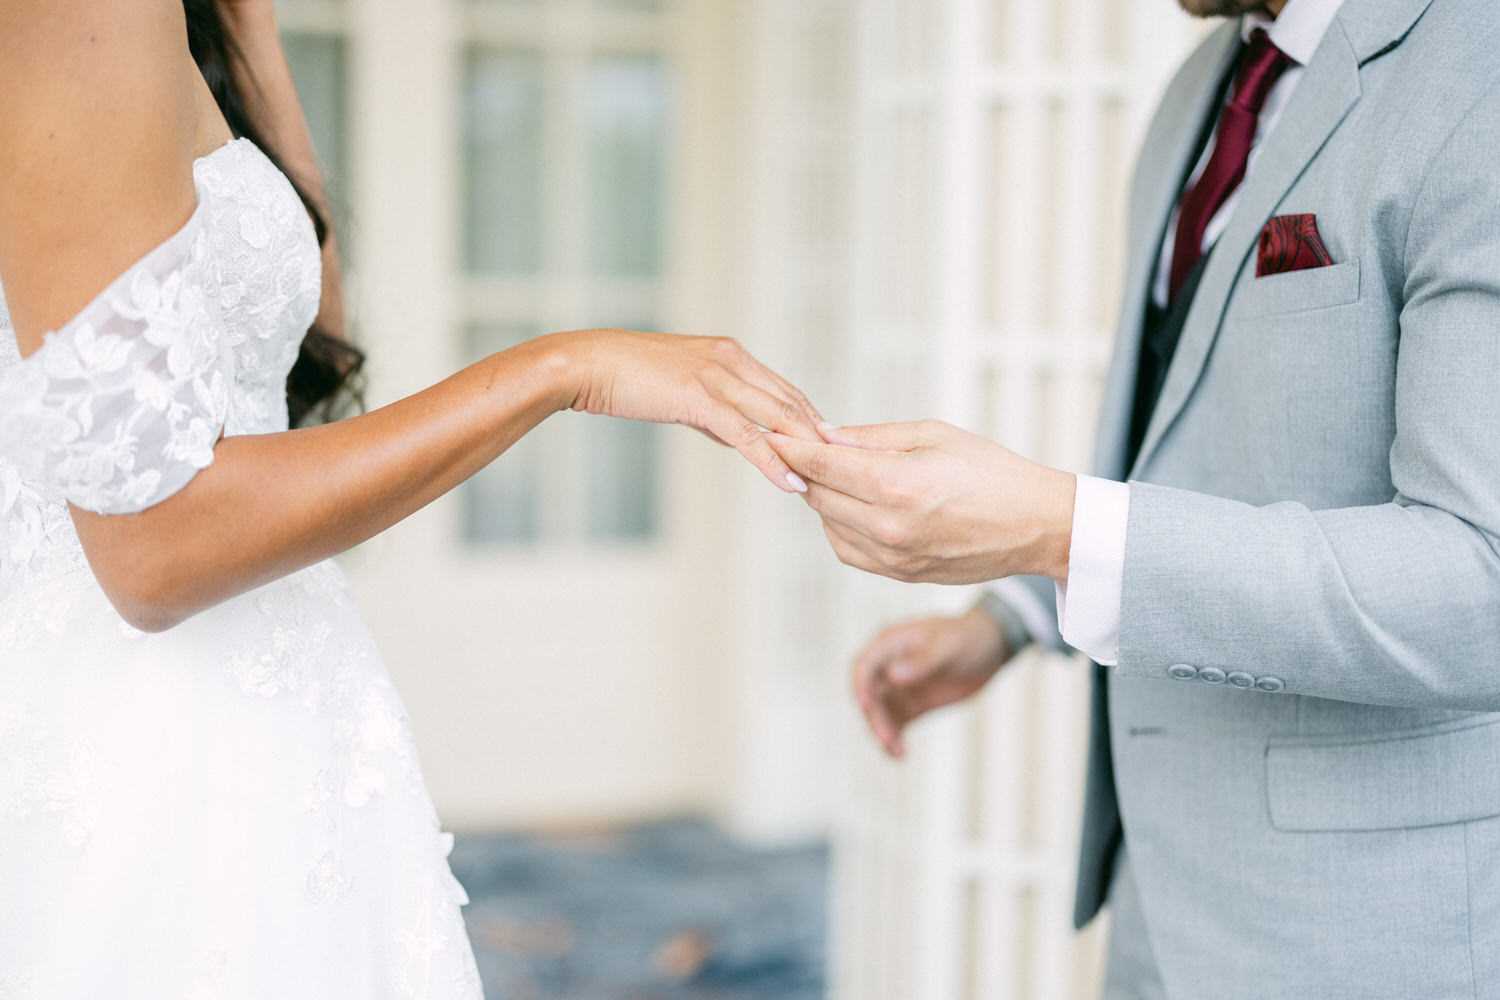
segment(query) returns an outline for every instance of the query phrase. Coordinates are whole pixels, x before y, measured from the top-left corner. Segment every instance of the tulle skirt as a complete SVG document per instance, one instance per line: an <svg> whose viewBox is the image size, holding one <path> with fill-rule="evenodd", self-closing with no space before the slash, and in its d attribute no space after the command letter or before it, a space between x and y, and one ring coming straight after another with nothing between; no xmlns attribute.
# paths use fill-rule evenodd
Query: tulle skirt
<svg viewBox="0 0 1500 1000"><path fill-rule="evenodd" d="M481 990L459 909L467 899L446 865L452 838L441 832L423 781L405 712L337 567L326 562L215 608L162 635L145 635L123 624L84 568L0 601L0 1000L370 1000L374 998L479 999Z"/></svg>

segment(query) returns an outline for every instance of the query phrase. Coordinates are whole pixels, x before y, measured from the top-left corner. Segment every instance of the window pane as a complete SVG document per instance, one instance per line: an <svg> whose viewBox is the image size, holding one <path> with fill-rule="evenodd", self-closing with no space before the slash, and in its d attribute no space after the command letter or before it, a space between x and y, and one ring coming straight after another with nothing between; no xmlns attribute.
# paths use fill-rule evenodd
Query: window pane
<svg viewBox="0 0 1500 1000"><path fill-rule="evenodd" d="M488 274L535 274L542 260L542 167L543 103L542 60L536 53L473 50L468 55L464 82L465 258L470 272Z"/></svg>
<svg viewBox="0 0 1500 1000"><path fill-rule="evenodd" d="M350 186L347 99L347 45L342 39L326 36L289 33L282 40L331 197L334 228L340 232L345 231ZM348 241L343 250L347 256Z"/></svg>
<svg viewBox="0 0 1500 1000"><path fill-rule="evenodd" d="M588 80L590 175L590 257L593 273L606 276L644 277L658 275L662 266L665 166L667 158L670 74L664 60L656 56L616 55L595 58L590 67Z"/></svg>
<svg viewBox="0 0 1500 1000"><path fill-rule="evenodd" d="M463 488L464 524L465 538L472 543L528 542L536 540L541 533L540 500L547 427L545 425L520 440L494 462L469 480ZM532 324L505 324L470 328L468 332L467 356L470 361L477 361L489 355L516 345L539 334L539 329Z"/></svg>
<svg viewBox="0 0 1500 1000"><path fill-rule="evenodd" d="M594 0L596 7L602 10L613 11L646 12L660 12L666 10L667 0Z"/></svg>
<svg viewBox="0 0 1500 1000"><path fill-rule="evenodd" d="M651 537L656 532L658 500L659 426L623 420L594 418L587 429L588 474L587 483L588 536L593 539L634 539Z"/></svg>

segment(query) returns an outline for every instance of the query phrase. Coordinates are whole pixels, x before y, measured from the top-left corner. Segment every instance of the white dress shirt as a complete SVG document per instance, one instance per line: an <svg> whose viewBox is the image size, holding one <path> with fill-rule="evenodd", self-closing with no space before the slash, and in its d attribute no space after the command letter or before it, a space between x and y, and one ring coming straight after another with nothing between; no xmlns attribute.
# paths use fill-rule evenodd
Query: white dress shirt
<svg viewBox="0 0 1500 1000"><path fill-rule="evenodd" d="M1118 664L1119 628L1129 503L1129 485L1084 475L1078 475L1067 584L1057 584L1057 617L1054 621L1034 594L1015 580L1001 580L992 585L1016 609L1036 642L1055 648L1065 643L1104 665ZM1242 17L1241 34L1247 42L1254 29L1264 27L1273 43L1292 60L1270 92L1260 114L1247 165L1246 178L1253 171L1261 144L1277 123L1301 77L1344 0L1290 0L1275 20L1257 12ZM1151 293L1157 305L1166 306L1178 211L1174 209L1167 225ZM1211 219L1204 233L1205 254L1228 226L1243 186L1243 181ZM1189 180L1190 187L1205 169L1213 149L1212 141L1203 152Z"/></svg>

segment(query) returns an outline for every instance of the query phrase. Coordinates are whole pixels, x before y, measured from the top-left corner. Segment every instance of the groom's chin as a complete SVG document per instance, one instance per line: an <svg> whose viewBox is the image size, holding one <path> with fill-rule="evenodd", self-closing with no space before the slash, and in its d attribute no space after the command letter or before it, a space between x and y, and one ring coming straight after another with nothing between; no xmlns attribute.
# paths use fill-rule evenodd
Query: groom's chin
<svg viewBox="0 0 1500 1000"><path fill-rule="evenodd" d="M1234 17L1265 8L1264 0L1178 0L1181 7L1192 16L1201 18L1220 17Z"/></svg>

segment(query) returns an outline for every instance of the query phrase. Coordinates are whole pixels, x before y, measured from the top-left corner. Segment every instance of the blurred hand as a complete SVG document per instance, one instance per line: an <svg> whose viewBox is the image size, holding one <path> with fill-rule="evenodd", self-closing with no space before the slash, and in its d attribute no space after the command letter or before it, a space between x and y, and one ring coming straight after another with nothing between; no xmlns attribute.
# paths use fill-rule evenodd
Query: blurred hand
<svg viewBox="0 0 1500 1000"><path fill-rule="evenodd" d="M690 425L740 452L774 484L786 492L806 492L807 486L769 445L765 430L775 431L791 440L822 442L816 428L821 418L803 394L731 339L634 332L610 329L577 331L555 335L568 362L576 366L576 393L567 406L573 410L637 420Z"/></svg>
<svg viewBox="0 0 1500 1000"><path fill-rule="evenodd" d="M822 516L825 531L839 559L850 566L903 581L958 584L982 582L1018 574L1036 574L1066 582L1076 482L1074 475L1029 462L995 442L938 421L839 428L820 424L824 444L773 434L769 439L778 452L811 486L804 499Z"/></svg>
<svg viewBox="0 0 1500 1000"><path fill-rule="evenodd" d="M1010 656L1000 626L982 610L976 609L958 618L928 618L886 628L860 653L853 667L853 691L870 729L888 753L897 758L905 755L904 729L909 723L928 712L964 700L981 690Z"/></svg>

